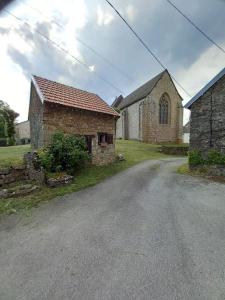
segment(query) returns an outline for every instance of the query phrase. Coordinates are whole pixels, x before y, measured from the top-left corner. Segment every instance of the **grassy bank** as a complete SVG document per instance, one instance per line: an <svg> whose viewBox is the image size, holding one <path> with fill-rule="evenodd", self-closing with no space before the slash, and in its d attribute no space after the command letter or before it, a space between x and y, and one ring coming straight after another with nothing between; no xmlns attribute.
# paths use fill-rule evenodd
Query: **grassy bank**
<svg viewBox="0 0 225 300"><path fill-rule="evenodd" d="M30 145L22 145L20 146L1 147L0 148L0 167L16 166L22 164L23 160L23 155L30 150Z"/></svg>
<svg viewBox="0 0 225 300"><path fill-rule="evenodd" d="M58 196L60 196L88 187L92 186L113 175L145 160L162 158L169 157L165 155L157 152L159 146L146 144L134 141L130 141L118 140L116 143L116 152L124 154L126 160L121 162L117 162L107 166L98 167L94 166L85 168L76 174L74 182L70 185L51 189L53 188L44 187L39 191L30 195L17 198L0 199L0 214L7 213L5 214L15 213L21 210L26 211L34 207L37 207L41 202L48 201ZM11 152L11 158L18 162L22 160L23 153L30 150L27 146L17 146L18 149L10 149L13 147L8 148L8 159L10 159L10 150ZM0 150L0 165L3 160ZM14 153L16 153L16 158L15 160ZM18 147L22 147L19 151Z"/></svg>

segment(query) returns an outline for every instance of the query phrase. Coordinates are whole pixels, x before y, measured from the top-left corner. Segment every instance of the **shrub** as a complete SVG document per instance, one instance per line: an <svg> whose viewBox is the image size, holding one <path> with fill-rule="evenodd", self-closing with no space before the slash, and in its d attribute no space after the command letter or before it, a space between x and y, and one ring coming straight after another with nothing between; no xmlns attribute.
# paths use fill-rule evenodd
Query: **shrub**
<svg viewBox="0 0 225 300"><path fill-rule="evenodd" d="M225 154L222 153L214 150L213 150L209 152L207 156L207 164L212 165L218 164L219 165L225 165Z"/></svg>
<svg viewBox="0 0 225 300"><path fill-rule="evenodd" d="M212 150L207 153L207 155L206 159L203 158L201 152L199 151L194 150L189 152L189 163L191 166L208 165L225 165L225 154L222 153L215 150Z"/></svg>
<svg viewBox="0 0 225 300"><path fill-rule="evenodd" d="M7 138L0 138L0 147L4 147L8 146L8 142Z"/></svg>
<svg viewBox="0 0 225 300"><path fill-rule="evenodd" d="M49 146L40 150L38 154L41 166L48 172L55 172L66 171L72 174L77 170L84 166L89 158L86 142L84 137L77 136L71 135L65 135L62 133L57 133L52 136L51 142Z"/></svg>
<svg viewBox="0 0 225 300"><path fill-rule="evenodd" d="M196 166L204 164L205 162L202 156L200 151L194 150L193 151L189 151L189 164L192 166Z"/></svg>

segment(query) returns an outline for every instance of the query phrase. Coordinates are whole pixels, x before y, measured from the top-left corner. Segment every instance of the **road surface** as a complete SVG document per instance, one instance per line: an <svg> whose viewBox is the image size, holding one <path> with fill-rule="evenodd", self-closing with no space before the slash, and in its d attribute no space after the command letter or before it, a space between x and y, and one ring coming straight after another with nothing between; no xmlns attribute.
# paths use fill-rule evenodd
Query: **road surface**
<svg viewBox="0 0 225 300"><path fill-rule="evenodd" d="M56 199L33 210L32 215L27 217L22 215L3 217L0 221L0 300L41 300L46 299L69 300L74 299L83 300L109 300L132 299L171 300L180 299L225 300L225 185L183 175L176 174L176 169L185 160L176 159L148 161L135 166L91 188Z"/></svg>

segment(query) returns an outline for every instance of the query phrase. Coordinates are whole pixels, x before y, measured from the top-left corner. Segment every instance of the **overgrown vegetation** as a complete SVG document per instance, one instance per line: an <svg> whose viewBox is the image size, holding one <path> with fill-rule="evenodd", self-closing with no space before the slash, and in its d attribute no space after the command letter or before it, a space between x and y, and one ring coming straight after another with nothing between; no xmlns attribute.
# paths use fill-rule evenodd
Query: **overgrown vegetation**
<svg viewBox="0 0 225 300"><path fill-rule="evenodd" d="M45 187L41 188L41 190L33 194L18 198L0 199L0 214L4 213L8 214L17 212L21 210L25 212L34 207L37 207L41 202L48 201L53 198L67 194L85 188L92 186L107 178L136 164L143 161L150 159L157 159L169 157L157 151L159 146L155 145L146 144L134 141L128 141L120 140L116 142L116 152L124 155L126 160L121 162L116 162L110 165L106 166L96 166L88 165L84 168L75 173L75 178L72 184L67 186L59 187L53 189ZM15 147L8 147L9 151ZM0 152L0 162L1 160L1 150Z"/></svg>
<svg viewBox="0 0 225 300"><path fill-rule="evenodd" d="M11 146L15 144L15 137L14 139L15 131L15 125L14 127L15 119L20 115L11 109L7 103L1 100L0 101L0 146Z"/></svg>
<svg viewBox="0 0 225 300"><path fill-rule="evenodd" d="M225 154L222 153L215 150L209 151L207 155L204 157L200 151L194 150L189 152L189 164L192 166L211 165L225 165Z"/></svg>
<svg viewBox="0 0 225 300"><path fill-rule="evenodd" d="M65 171L71 174L73 174L78 170L85 165L89 158L85 138L72 135L66 135L62 133L57 133L52 136L52 140L48 147L40 149L38 153L39 159L41 165L46 171L51 172L58 172Z"/></svg>

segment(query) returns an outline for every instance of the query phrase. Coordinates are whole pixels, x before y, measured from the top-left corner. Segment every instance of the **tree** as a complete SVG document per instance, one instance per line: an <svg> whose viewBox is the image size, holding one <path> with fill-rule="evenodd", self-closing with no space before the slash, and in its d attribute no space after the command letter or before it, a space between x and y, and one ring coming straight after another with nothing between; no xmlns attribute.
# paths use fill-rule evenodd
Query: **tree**
<svg viewBox="0 0 225 300"><path fill-rule="evenodd" d="M7 144L12 145L15 143L15 137L14 139L15 131L15 119L20 115L13 110L12 110L7 103L1 100L0 101L0 138L3 139L7 139Z"/></svg>

